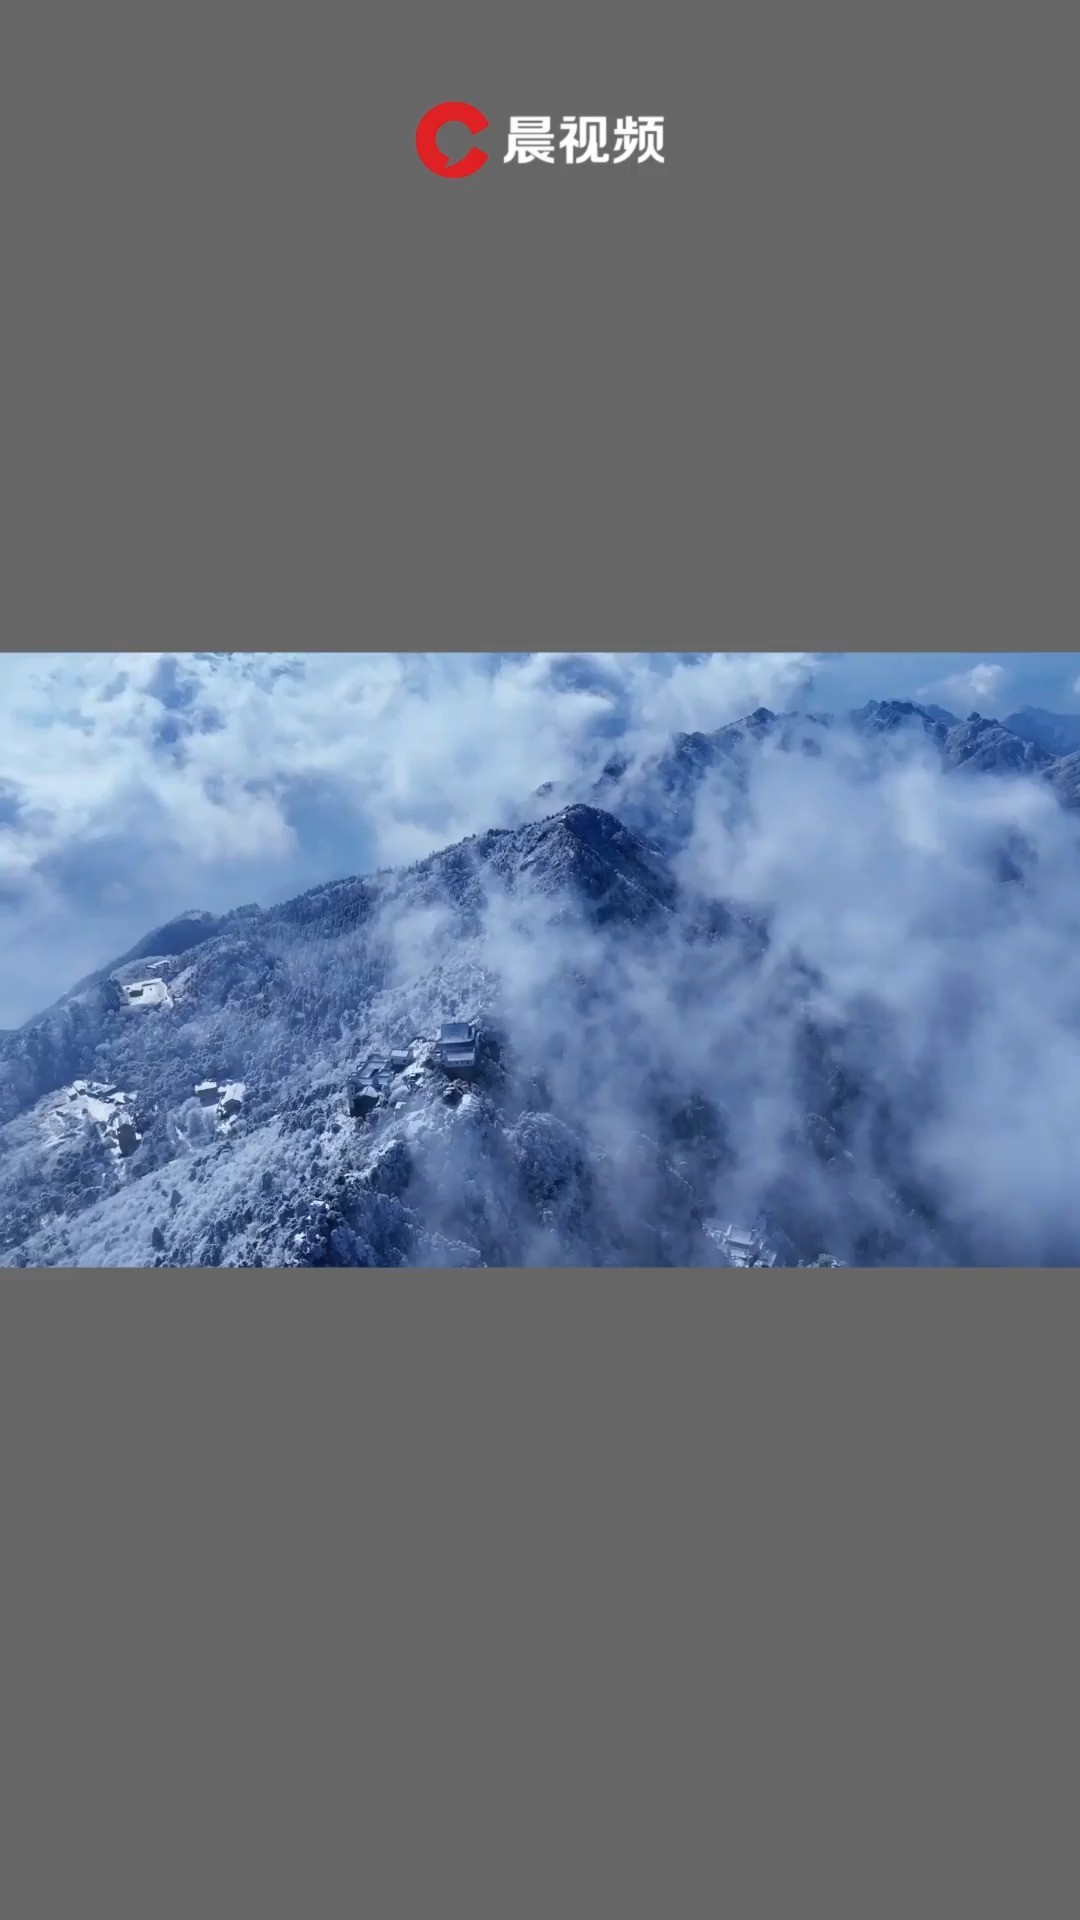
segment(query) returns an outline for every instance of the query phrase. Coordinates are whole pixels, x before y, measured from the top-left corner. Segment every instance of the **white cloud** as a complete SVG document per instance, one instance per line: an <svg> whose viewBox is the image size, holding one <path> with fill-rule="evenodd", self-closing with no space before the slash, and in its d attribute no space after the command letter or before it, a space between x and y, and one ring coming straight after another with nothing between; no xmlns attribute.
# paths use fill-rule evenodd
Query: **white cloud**
<svg viewBox="0 0 1080 1920"><path fill-rule="evenodd" d="M751 1207L785 1162L787 1133L806 1119L796 1068L803 1016L842 1022L853 1068L908 1117L914 1171L937 1191L983 1261L1074 1259L1080 1231L1074 1144L1080 1132L1080 996L1073 959L1080 939L1080 868L1076 824L1038 780L946 774L922 746L890 756L869 782L833 735L817 759L762 749L753 760L747 807L733 814L720 784L702 790L681 872L688 885L771 917L771 945L762 966L747 967L725 943L695 948L676 937L640 952L623 928L603 944L568 922L524 926L515 901L494 900L477 960L501 978L517 1046L560 1081L560 1096L604 1152L631 1151L633 1130L648 1120L635 1079L648 1067L719 1100L732 1115L740 1165L724 1190L725 1205ZM38 904L10 914L6 991L29 1012L77 975L120 948L106 936L121 908L101 904L108 887L131 887L130 912L143 907L147 875L158 869L171 906L234 904L278 880L311 885L312 834L331 822L323 853L345 872L408 859L498 823L536 784L610 751L602 727L614 717L641 750L675 727L710 729L756 705L787 706L814 665L809 656L709 656L668 661L564 654L494 662L462 656L309 656L293 662L241 656L163 665L160 659L7 663L0 764L11 822L0 829L0 887ZM415 908L387 929L403 987L434 966L465 978L466 957L443 910ZM850 1185L863 1217L896 1213L867 1127L852 1134ZM582 1031L561 1061L548 1058L572 973L592 987ZM999 856L1022 841L1029 853L1023 885L1002 883ZM823 1187L819 1203L842 1235L851 1212ZM85 964L76 966L62 914L83 926Z"/></svg>
<svg viewBox="0 0 1080 1920"><path fill-rule="evenodd" d="M1080 1243L1080 1196L1074 1179L1072 1142L1080 1125L1080 1001L1071 957L1080 938L1080 865L1075 822L1035 780L948 775L921 749L854 789L843 755L835 749L810 762L768 751L759 756L752 779L750 812L738 832L728 830L716 794L702 796L684 866L687 879L772 914L773 965L798 954L817 977L807 1004L851 1026L870 1004L884 1011L888 1035L861 1046L861 1068L916 1117L914 1160L926 1179L945 1181L954 1220L962 1221L986 1261L1053 1260ZM781 1125L793 1122L777 1061L791 1053L794 1011L759 1048L756 1070L779 1091L776 1115ZM1024 842L1030 855L1023 887L1001 882L998 855ZM935 1090L921 1100L911 1089L922 1084Z"/></svg>
<svg viewBox="0 0 1080 1920"><path fill-rule="evenodd" d="M602 719L614 714L636 737L665 736L677 727L715 727L761 699L787 697L807 675L807 655L706 655L659 672L654 657L598 654L502 657L495 671L476 655L233 656L208 656L57 657L43 662L15 656L3 665L8 696L0 730L0 764L36 816L33 844L42 849L119 828L138 837L140 822L153 815L153 839L208 862L260 851L274 857L294 844L287 821L289 781L329 781L364 809L382 854L391 859L498 821L531 785L570 773Z"/></svg>
<svg viewBox="0 0 1080 1920"><path fill-rule="evenodd" d="M944 678L919 689L917 697L921 700L947 701L970 708L972 704L977 708L998 699L1002 693L1008 678L1007 670L999 664L980 663L967 670Z"/></svg>
<svg viewBox="0 0 1080 1920"><path fill-rule="evenodd" d="M939 1199L953 1230L952 1246L981 1264L1073 1260L1080 1241L1080 1192L1073 1163L1080 1124L1080 997L1072 959L1080 939L1080 867L1076 823L1036 780L945 772L919 744L889 757L877 778L866 780L841 740L830 739L817 759L763 749L752 762L748 806L733 817L721 779L702 791L681 872L686 885L770 918L770 943L763 961L746 965L731 943L688 947L684 921L642 949L622 927L606 942L559 914L547 927L502 899L491 902L480 953L499 978L516 1050L548 1073L560 1100L599 1152L615 1153L656 1121L641 1088L650 1071L719 1102L730 1116L739 1165L717 1182L724 1209L753 1211L789 1160L790 1137L817 1107L799 1079L806 1018L841 1028L846 1070L898 1116L903 1147L881 1151L874 1118L851 1122L850 1161L812 1186L834 1250L851 1256L856 1223L895 1222L904 1209L894 1190L905 1168ZM1001 856L1027 846L1023 885L1001 879ZM444 935L433 930L435 950L410 942L405 964L433 965ZM583 1010L567 1013L575 988L584 988ZM563 1028L569 1043L560 1057L550 1044Z"/></svg>
<svg viewBox="0 0 1080 1920"><path fill-rule="evenodd" d="M193 904L223 909L240 899L281 897L330 876L406 861L504 820L541 781L566 779L622 729L638 747L658 742L677 728L714 728L753 705L786 703L813 671L810 655L481 655L449 654L8 656L0 664L0 767L6 800L0 823L0 904L5 904L10 958L20 949L37 986L31 1006L18 994L22 1017L158 922ZM15 1012L0 1000L0 1023Z"/></svg>

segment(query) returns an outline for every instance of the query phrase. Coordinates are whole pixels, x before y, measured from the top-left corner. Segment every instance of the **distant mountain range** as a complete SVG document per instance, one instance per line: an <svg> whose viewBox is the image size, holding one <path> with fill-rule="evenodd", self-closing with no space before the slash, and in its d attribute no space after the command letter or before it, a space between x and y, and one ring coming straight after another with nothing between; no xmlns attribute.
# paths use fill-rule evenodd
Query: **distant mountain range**
<svg viewBox="0 0 1080 1920"><path fill-rule="evenodd" d="M1080 751L1080 715L1061 715L1030 707L1026 707L1010 715L1002 723L1003 727L1022 738L1030 741L1055 756L1067 756Z"/></svg>
<svg viewBox="0 0 1080 1920"><path fill-rule="evenodd" d="M692 822L698 789L707 777L725 775L734 789L744 788L755 749L767 744L787 752L818 753L826 737L843 734L863 746L867 772L881 768L882 755L915 739L926 746L944 768L996 773L1031 773L1046 781L1066 808L1080 808L1080 717L1056 716L1027 709L1004 722L972 712L964 721L939 706L922 706L909 701L873 701L842 715L794 713L777 714L764 707L710 733L680 733L662 753L639 760L616 752L584 796L609 807L628 823L672 851L683 844ZM537 796L547 804L571 798L571 787L548 784L540 788Z"/></svg>
<svg viewBox="0 0 1080 1920"><path fill-rule="evenodd" d="M702 782L720 775L736 819L761 750L813 756L842 736L867 779L914 742L949 774L996 774L1044 782L1070 810L1080 796L1080 720L1026 711L1004 722L905 702L872 702L846 717L757 711L711 733L683 733L647 760L613 755L584 793L542 788L516 821L437 852L408 868L332 882L268 910L251 905L222 916L192 910L159 928L14 1033L0 1034L0 1258L8 1265L729 1265L753 1242L765 1264L987 1262L994 1250L957 1211L919 1148L920 1123L938 1095L934 1054L917 1057L880 1008L843 1016L810 965L775 943L769 914L691 890L675 858L690 834ZM503 1036L499 1058L463 1089L443 1072L434 1043L442 1021L469 1021ZM366 1073L380 1094L369 1118L351 1117L348 1089ZM152 978L160 994L125 1000L122 989Z"/></svg>

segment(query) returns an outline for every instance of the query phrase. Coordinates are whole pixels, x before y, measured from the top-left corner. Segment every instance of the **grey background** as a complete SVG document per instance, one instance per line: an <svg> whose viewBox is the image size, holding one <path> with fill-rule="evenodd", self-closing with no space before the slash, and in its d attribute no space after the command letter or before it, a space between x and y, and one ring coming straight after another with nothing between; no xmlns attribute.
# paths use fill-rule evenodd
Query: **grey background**
<svg viewBox="0 0 1080 1920"><path fill-rule="evenodd" d="M1058 12L755 6L728 8L206 8L9 9L2 47L4 644L31 645L1075 645L1075 69ZM699 1276L114 1276L8 1282L1 1309L3 1907L16 1915L280 1912L1075 1912L1071 1740L1075 1711L1075 1278L1050 1274L724 1279ZM421 111L462 94L502 129L510 112L660 111L668 120L665 168L485 170L465 183L428 177L411 146Z"/></svg>
<svg viewBox="0 0 1080 1920"><path fill-rule="evenodd" d="M811 646L1075 644L1075 109L1067 9L779 4L506 7L468 5L14 8L0 61L4 215L5 643L13 646L342 644ZM665 166L488 167L467 181L436 180L416 160L413 129L428 105L463 95L489 115L493 147L511 112L663 111L668 125Z"/></svg>

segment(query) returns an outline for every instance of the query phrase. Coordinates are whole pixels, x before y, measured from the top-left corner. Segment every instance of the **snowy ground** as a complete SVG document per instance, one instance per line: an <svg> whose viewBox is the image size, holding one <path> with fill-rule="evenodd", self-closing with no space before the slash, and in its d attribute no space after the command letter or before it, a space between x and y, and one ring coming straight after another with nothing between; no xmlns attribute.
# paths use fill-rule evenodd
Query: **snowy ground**
<svg viewBox="0 0 1080 1920"><path fill-rule="evenodd" d="M140 1136L135 1126L134 1095L108 1084L90 1082L79 1079L42 1103L41 1124L46 1148L54 1152L76 1137L86 1122L90 1122L97 1134L118 1160L125 1157L121 1132L128 1151L137 1145Z"/></svg>

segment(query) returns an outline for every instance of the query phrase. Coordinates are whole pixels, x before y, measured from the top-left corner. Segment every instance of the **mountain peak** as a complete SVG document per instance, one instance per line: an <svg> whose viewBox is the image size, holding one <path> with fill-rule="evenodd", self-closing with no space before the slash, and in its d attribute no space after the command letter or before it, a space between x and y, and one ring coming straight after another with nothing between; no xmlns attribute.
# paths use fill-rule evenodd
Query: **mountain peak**
<svg viewBox="0 0 1080 1920"><path fill-rule="evenodd" d="M1080 714L1063 714L1027 706L1007 716L1003 723L1011 732L1054 755L1070 755L1080 750Z"/></svg>

